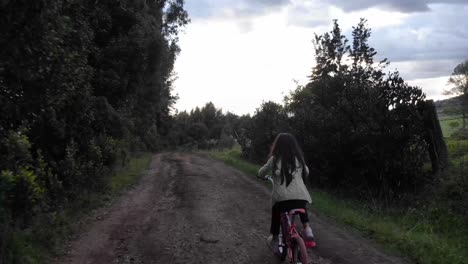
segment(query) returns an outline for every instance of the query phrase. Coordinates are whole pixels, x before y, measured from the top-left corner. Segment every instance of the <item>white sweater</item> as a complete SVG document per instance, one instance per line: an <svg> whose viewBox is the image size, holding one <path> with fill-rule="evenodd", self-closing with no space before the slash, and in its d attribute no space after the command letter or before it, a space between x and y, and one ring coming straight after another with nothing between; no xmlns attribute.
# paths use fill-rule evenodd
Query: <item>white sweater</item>
<svg viewBox="0 0 468 264"><path fill-rule="evenodd" d="M306 187L302 178L302 167L296 158L296 169L293 173L291 183L286 187L286 179L281 185L281 160L277 160L277 168L276 172L273 172L273 166L274 158L270 157L266 164L261 168L258 173L258 177L263 178L267 175L271 173L273 180L272 205L278 202L288 200L305 200L312 204L312 199ZM305 164L306 175L308 175L309 171L307 166Z"/></svg>

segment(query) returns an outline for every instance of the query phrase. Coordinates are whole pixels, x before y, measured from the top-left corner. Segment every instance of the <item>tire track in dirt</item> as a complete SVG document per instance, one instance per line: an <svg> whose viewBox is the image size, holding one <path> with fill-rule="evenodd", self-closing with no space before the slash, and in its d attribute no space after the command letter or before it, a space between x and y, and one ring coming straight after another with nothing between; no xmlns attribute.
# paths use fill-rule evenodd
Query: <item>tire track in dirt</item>
<svg viewBox="0 0 468 264"><path fill-rule="evenodd" d="M134 264L151 263L281 263L266 247L265 240L269 229L270 207L270 190L256 180L220 162L204 156L179 153L167 153L154 155L150 168L137 186L124 195L109 208L100 221L96 221L75 241L71 242L69 254L61 258L57 263L99 264L104 263ZM334 263L404 263L399 259L387 256L362 239L343 230L312 214L311 220L320 246L309 254L313 263L323 264Z"/></svg>

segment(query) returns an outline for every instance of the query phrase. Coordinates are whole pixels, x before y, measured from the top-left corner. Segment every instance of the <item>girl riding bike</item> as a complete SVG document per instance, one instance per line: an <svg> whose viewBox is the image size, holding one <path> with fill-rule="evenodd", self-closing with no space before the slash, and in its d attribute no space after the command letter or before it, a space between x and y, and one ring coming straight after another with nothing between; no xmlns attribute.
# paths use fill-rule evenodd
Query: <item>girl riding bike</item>
<svg viewBox="0 0 468 264"><path fill-rule="evenodd" d="M312 199L304 183L305 179L308 175L309 171L305 163L302 151L299 146L294 136L288 133L280 133L276 138L272 146L268 161L258 172L258 178L265 178L268 173L272 175L273 182L272 203L272 212L270 232L271 234L266 241L273 250L277 250L278 239L280 228L280 222L281 212L285 212L293 209L300 208L306 210L305 214L299 215L304 228L304 238L307 244L311 247L315 247L315 240L309 223L306 207L307 203L311 203Z"/></svg>

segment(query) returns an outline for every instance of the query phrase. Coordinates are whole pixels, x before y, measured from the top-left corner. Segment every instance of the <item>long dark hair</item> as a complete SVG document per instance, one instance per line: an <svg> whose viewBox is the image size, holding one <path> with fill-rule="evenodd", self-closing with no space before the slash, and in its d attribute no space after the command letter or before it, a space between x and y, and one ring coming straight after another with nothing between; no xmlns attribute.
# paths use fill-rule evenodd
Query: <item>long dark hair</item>
<svg viewBox="0 0 468 264"><path fill-rule="evenodd" d="M306 176L305 164L304 160L303 153L295 138L292 134L288 133L280 133L276 138L271 148L270 157L273 156L274 160L273 165L273 172L277 171L277 164L278 160L281 160L281 168L280 172L281 180L282 185L286 179L286 186L288 186L292 180L293 172L297 169L296 164L296 159L298 160L302 169L302 176L304 181Z"/></svg>

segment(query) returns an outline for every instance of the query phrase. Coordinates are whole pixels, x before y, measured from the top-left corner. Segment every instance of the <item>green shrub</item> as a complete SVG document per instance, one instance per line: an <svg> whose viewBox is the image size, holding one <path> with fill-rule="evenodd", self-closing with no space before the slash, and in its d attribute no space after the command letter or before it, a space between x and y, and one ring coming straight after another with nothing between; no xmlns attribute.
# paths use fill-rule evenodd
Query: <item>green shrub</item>
<svg viewBox="0 0 468 264"><path fill-rule="evenodd" d="M0 190L0 196L1 192L5 192L6 199L4 200L4 204L11 214L13 221L24 227L31 220L31 216L35 213L36 206L41 202L45 190L40 186L34 173L27 168L21 167L17 173L14 173L10 171L1 171L0 176L2 184L6 186L5 190Z"/></svg>
<svg viewBox="0 0 468 264"><path fill-rule="evenodd" d="M236 142L234 138L231 136L224 133L222 133L220 139L216 142L216 146L218 149L222 149L231 148L235 145Z"/></svg>
<svg viewBox="0 0 468 264"><path fill-rule="evenodd" d="M440 196L445 204L447 204L452 211L460 215L464 216L468 222L468 161L468 154L465 162L457 165L453 164L449 170L445 172L444 176L441 181L440 188Z"/></svg>
<svg viewBox="0 0 468 264"><path fill-rule="evenodd" d="M7 168L12 170L16 170L19 166L30 165L32 161L31 150L31 144L27 135L25 134L29 131L26 129L21 129L18 131L11 130L7 132L5 137L0 142L0 146L2 150L0 153L0 169L4 169Z"/></svg>

